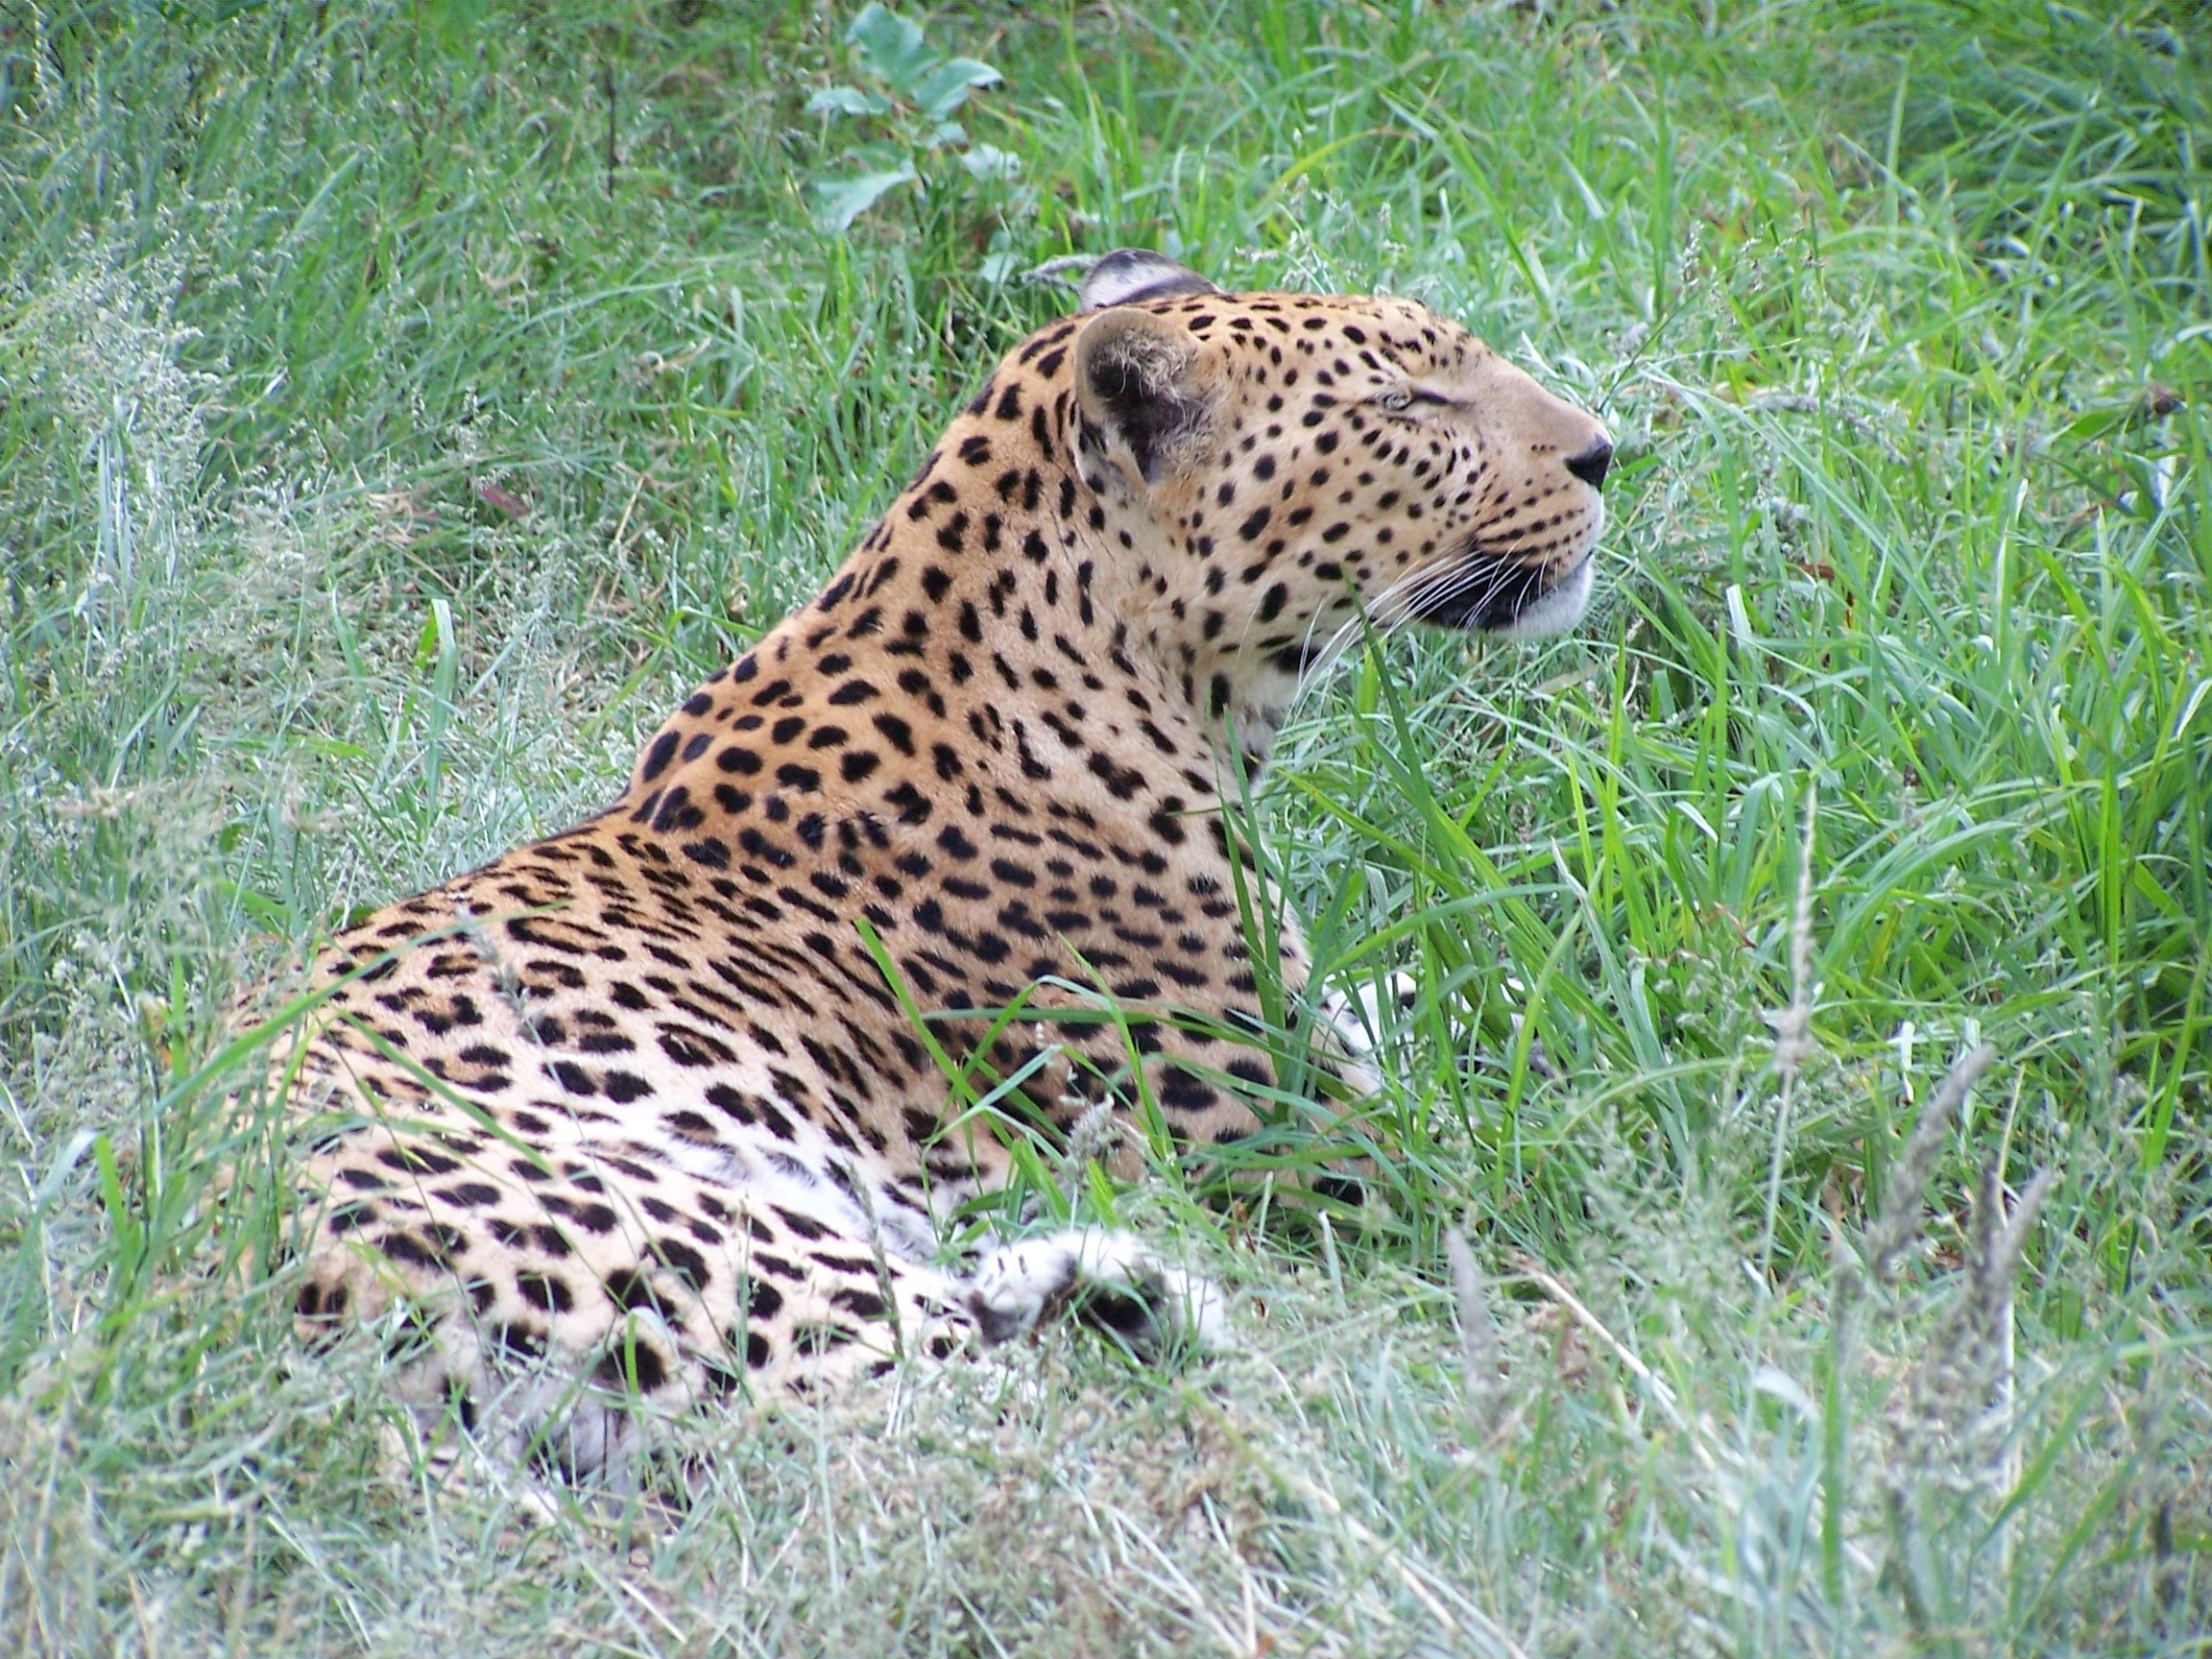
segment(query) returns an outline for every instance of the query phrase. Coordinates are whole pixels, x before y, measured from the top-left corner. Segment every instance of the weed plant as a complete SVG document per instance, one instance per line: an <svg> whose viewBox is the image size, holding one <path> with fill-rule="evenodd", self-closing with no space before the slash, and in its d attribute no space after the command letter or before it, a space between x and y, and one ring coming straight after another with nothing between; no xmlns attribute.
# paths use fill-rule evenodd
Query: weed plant
<svg viewBox="0 0 2212 1659"><path fill-rule="evenodd" d="M2203 1653L2212 1599L2207 1126L2212 1048L2212 276L2205 242L2212 33L2190 6L2005 0L992 4L927 18L905 82L846 42L853 14L783 0L58 7L0 12L0 1646L17 1653ZM252 1059L225 1022L231 998L343 921L604 805L660 714L824 579L998 351L1063 303L1020 270L1124 243L1165 248L1228 285L1399 291L1461 319L1618 431L1600 601L1575 637L1536 647L1432 637L1358 641L1305 699L1251 823L1337 979L1409 970L1421 990L1383 1034L1387 1089L1360 1121L1379 1172L1366 1209L1291 1225L1258 1188L1202 1205L1168 1168L1120 1190L1088 1175L1063 1203L1118 1214L1233 1286L1245 1351L1202 1368L1142 1370L1077 1333L821 1407L666 1425L708 1477L688 1504L527 1493L494 1469L445 1486L412 1459L372 1341L309 1358L292 1344L272 1123L225 1100ZM937 61L966 64L955 137L917 87ZM860 167L901 176L853 207Z"/></svg>

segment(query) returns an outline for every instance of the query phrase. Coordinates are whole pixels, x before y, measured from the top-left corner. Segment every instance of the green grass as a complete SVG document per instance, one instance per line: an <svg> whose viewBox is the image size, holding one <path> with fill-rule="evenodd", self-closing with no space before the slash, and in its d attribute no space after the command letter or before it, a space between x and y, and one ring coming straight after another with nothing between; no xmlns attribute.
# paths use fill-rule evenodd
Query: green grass
<svg viewBox="0 0 2212 1659"><path fill-rule="evenodd" d="M930 45L1004 70L958 117L1021 172L978 181L942 150L841 237L816 228L813 192L926 137L908 116L868 128L803 112L815 88L854 80L843 15L793 5L643 0L634 6L15 7L0 30L0 1645L30 1652L2202 1653L2212 1616L2212 34L2187 6L1953 3L1007 5L930 21ZM1611 421L1621 439L1600 603L1575 637L1535 648L1409 637L1376 644L1310 694L1258 805L1266 850L1340 974L1412 968L1423 983L1372 1118L1380 1199L1358 1222L1315 1230L1191 1204L1167 1178L1096 1196L1233 1286L1247 1353L1162 1376L1065 1333L998 1367L911 1379L830 1413L671 1426L712 1473L688 1507L576 1503L532 1527L512 1491L410 1484L371 1342L310 1359L290 1344L268 1123L221 1110L227 1003L340 921L602 805L661 711L823 579L992 359L1056 303L995 271L1122 243L1168 247L1228 285L1393 289L1451 312ZM1893 1288L1863 1283L1853 1252L1896 1193L1906 1134L1956 1058L1985 1040L1999 1056L1940 1144L1921 1238ZM1968 1196L1990 1163L2011 1200L2055 1172L2017 1276L1977 1274ZM1487 1278L1504 1371L1464 1377L1443 1236L1462 1227ZM1807 1061L1776 1066L1801 879L1808 882Z"/></svg>

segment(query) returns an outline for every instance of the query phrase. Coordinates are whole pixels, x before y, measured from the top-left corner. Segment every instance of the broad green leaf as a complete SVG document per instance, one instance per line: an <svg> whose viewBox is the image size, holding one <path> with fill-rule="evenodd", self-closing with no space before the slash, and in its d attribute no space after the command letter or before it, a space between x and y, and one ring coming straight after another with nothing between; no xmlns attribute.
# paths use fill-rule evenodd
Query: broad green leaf
<svg viewBox="0 0 2212 1659"><path fill-rule="evenodd" d="M818 219L828 228L842 231L848 229L853 221L871 207L886 193L916 179L915 169L910 163L896 169L866 174L851 180L820 181L815 187L819 196Z"/></svg>
<svg viewBox="0 0 2212 1659"><path fill-rule="evenodd" d="M908 90L914 104L931 120L942 121L964 103L972 89L998 84L1004 79L996 68L972 59L955 58L937 64L919 77Z"/></svg>
<svg viewBox="0 0 2212 1659"><path fill-rule="evenodd" d="M848 31L847 42L860 52L864 64L904 95L931 62L926 51L922 27L892 12L879 4L871 4L860 12Z"/></svg>
<svg viewBox="0 0 2212 1659"><path fill-rule="evenodd" d="M892 108L886 100L854 87L840 85L822 89L814 93L804 108L806 114L841 114L858 116L883 115Z"/></svg>

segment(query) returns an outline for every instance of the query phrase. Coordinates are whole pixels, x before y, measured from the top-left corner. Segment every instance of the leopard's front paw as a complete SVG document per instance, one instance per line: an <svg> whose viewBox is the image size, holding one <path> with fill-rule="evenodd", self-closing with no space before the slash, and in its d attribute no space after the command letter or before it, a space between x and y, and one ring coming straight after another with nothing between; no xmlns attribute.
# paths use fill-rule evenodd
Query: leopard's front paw
<svg viewBox="0 0 2212 1659"><path fill-rule="evenodd" d="M1165 1263L1130 1233L1081 1227L1006 1245L988 1253L967 1285L967 1306L986 1342L999 1343L1017 1336L1061 1307L1072 1307L1079 1318L1114 1334L1138 1353L1148 1354L1178 1343L1212 1352L1231 1348L1224 1295L1210 1280Z"/></svg>
<svg viewBox="0 0 2212 1659"><path fill-rule="evenodd" d="M1408 973L1395 970L1382 978L1349 988L1332 987L1322 998L1319 1008L1347 1063L1341 1069L1346 1080L1361 1095L1378 1094L1382 1084L1373 1060L1403 1028L1405 1017L1418 1001L1419 982Z"/></svg>

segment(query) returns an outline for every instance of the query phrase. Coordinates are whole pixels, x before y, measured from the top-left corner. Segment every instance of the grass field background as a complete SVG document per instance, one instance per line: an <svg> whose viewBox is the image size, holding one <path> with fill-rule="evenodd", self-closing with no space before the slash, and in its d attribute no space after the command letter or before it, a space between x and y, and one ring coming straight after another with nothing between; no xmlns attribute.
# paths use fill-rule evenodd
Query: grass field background
<svg viewBox="0 0 2212 1659"><path fill-rule="evenodd" d="M774 3L248 5L0 11L0 1647L33 1653L2203 1653L2212 1595L2209 1073L2212 1070L2211 31L2189 6L1946 3L992 5L926 18L926 52L996 66L946 132L846 37L851 11ZM1244 1353L1161 1374L1064 1332L1000 1366L906 1378L834 1408L670 1426L713 1473L689 1506L569 1498L543 1523L494 1475L452 1491L414 1479L370 1339L311 1359L291 1344L269 1122L223 1111L224 1009L341 921L603 805L661 712L823 580L1000 350L1063 302L1018 274L1060 253L1161 246L1229 286L1397 291L1461 319L1619 434L1599 601L1575 637L1536 647L1410 637L1373 644L1310 691L1258 805L1266 845L1337 975L1418 974L1373 1121L1379 1196L1358 1222L1317 1230L1190 1202L1172 1174L1093 1197L1233 1287ZM1940 1132L1909 1142L1954 1064L1986 1042L1995 1057ZM882 114L808 111L833 86L879 97ZM1481 1282L1454 1291L1449 1229L1463 1230ZM904 176L838 230L855 180Z"/></svg>

